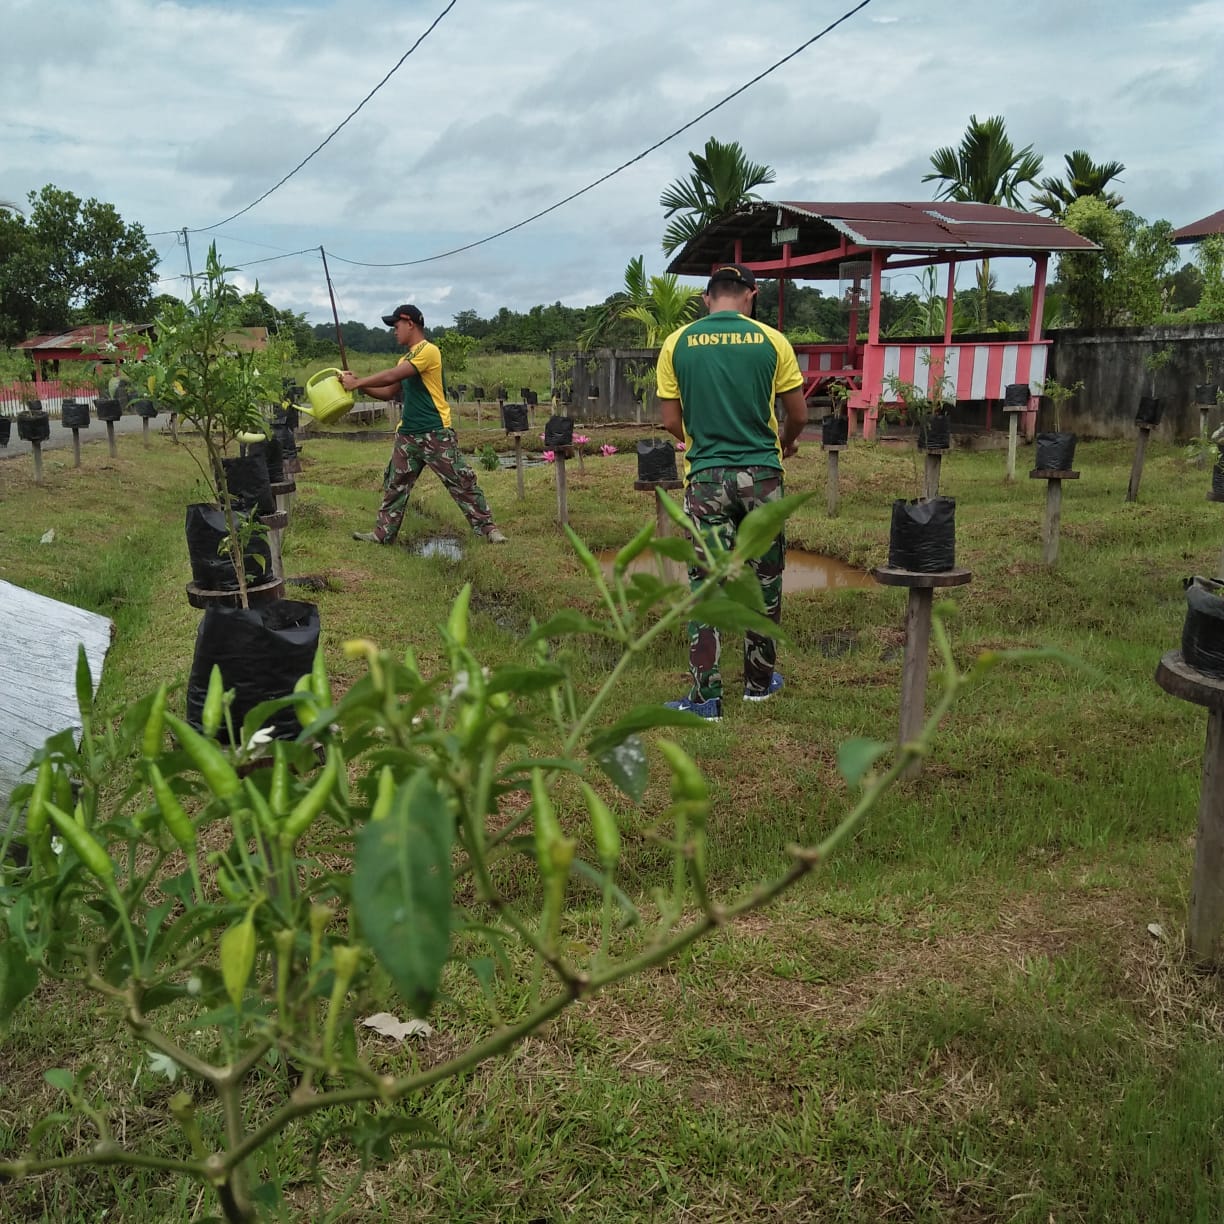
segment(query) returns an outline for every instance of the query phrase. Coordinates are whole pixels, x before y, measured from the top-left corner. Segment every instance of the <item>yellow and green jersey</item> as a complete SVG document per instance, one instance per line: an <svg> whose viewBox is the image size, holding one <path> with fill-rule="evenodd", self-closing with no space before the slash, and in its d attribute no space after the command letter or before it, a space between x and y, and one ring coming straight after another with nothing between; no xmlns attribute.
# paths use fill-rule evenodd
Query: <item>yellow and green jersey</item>
<svg viewBox="0 0 1224 1224"><path fill-rule="evenodd" d="M657 395L662 399L680 400L685 438L685 473L687 478L707 468L759 466L782 468L782 448L774 411L774 397L801 386L803 379L789 341L776 329L733 311L717 311L676 331L664 341L657 364Z"/></svg>
<svg viewBox="0 0 1224 1224"><path fill-rule="evenodd" d="M399 432L406 434L421 434L451 427L451 412L444 393L440 350L432 343L425 339L411 349L400 359L400 364L410 361L419 376L404 379L401 384L402 394L402 414Z"/></svg>

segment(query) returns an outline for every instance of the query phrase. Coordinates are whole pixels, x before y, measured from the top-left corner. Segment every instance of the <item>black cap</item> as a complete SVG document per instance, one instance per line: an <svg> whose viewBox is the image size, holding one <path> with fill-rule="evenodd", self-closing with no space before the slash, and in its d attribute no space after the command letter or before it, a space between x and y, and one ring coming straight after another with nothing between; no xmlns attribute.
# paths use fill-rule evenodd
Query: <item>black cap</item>
<svg viewBox="0 0 1224 1224"><path fill-rule="evenodd" d="M382 317L382 321L389 327L394 327L399 318L405 318L422 328L425 320L422 313L416 305L404 304L399 306L391 313Z"/></svg>
<svg viewBox="0 0 1224 1224"><path fill-rule="evenodd" d="M707 292L718 282L729 282L736 283L750 289L755 289L757 285L755 276L751 269L740 263L731 263L716 266L710 277Z"/></svg>

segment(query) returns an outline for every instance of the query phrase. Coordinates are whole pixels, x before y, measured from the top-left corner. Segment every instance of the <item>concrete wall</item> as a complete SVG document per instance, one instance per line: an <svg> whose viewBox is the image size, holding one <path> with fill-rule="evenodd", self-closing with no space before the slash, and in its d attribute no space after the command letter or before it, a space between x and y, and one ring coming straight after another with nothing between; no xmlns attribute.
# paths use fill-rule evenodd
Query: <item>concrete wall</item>
<svg viewBox="0 0 1224 1224"><path fill-rule="evenodd" d="M1194 403L1196 384L1211 382L1224 383L1224 324L1198 324L1169 327L1053 331L1049 376L1068 386L1083 379L1084 389L1062 409L1062 426L1086 438L1135 437L1134 418L1140 396L1152 394L1152 374L1143 364L1146 357L1167 347L1173 352L1170 361L1156 376L1156 392L1164 401L1164 416L1152 437L1167 441L1184 441L1199 433L1199 412ZM1052 428L1051 408L1043 399L1038 422L1039 429ZM1222 409L1215 408L1209 417L1213 428L1221 422Z"/></svg>

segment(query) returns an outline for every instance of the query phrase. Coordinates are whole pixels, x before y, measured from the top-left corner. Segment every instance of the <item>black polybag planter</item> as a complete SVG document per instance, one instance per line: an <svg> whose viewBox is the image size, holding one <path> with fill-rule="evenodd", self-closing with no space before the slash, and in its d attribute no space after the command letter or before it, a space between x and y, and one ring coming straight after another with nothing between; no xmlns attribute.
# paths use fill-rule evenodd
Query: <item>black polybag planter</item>
<svg viewBox="0 0 1224 1224"><path fill-rule="evenodd" d="M158 409L156 403L151 399L144 397L132 400L130 405L133 412L143 418L150 419L155 418L158 414Z"/></svg>
<svg viewBox="0 0 1224 1224"><path fill-rule="evenodd" d="M546 449L570 448L573 444L574 423L572 418L554 414L546 423L544 433L544 444Z"/></svg>
<svg viewBox="0 0 1224 1224"><path fill-rule="evenodd" d="M1047 432L1037 434L1035 440L1035 469L1041 471L1072 471L1077 437L1073 432Z"/></svg>
<svg viewBox="0 0 1224 1224"><path fill-rule="evenodd" d="M480 386L473 386L472 390L473 398L479 402L485 398L485 388Z"/></svg>
<svg viewBox="0 0 1224 1224"><path fill-rule="evenodd" d="M1005 387L1004 402L1004 407L1027 407L1031 397L1029 384L1009 384Z"/></svg>
<svg viewBox="0 0 1224 1224"><path fill-rule="evenodd" d="M1186 613L1183 626L1181 652L1186 664L1209 675L1224 677L1224 582L1196 576L1186 580Z"/></svg>
<svg viewBox="0 0 1224 1224"><path fill-rule="evenodd" d="M664 439L642 439L636 443L638 472L637 479L641 482L677 481L677 470L676 453L672 443Z"/></svg>
<svg viewBox="0 0 1224 1224"><path fill-rule="evenodd" d="M30 411L18 414L17 419L18 436L20 440L31 443L47 441L50 436L50 421L48 415L41 411Z"/></svg>
<svg viewBox="0 0 1224 1224"><path fill-rule="evenodd" d="M1195 385L1195 401L1198 406L1214 406L1216 403L1218 384L1207 383Z"/></svg>
<svg viewBox="0 0 1224 1224"><path fill-rule="evenodd" d="M520 388L520 394L521 398L524 403L529 406L538 406L538 397L537 393L528 388Z"/></svg>
<svg viewBox="0 0 1224 1224"><path fill-rule="evenodd" d="M4 416L0 416L0 447L7 447L10 441L12 425L12 418Z"/></svg>
<svg viewBox="0 0 1224 1224"><path fill-rule="evenodd" d="M1160 397L1145 396L1140 398L1135 420L1136 425L1155 426L1159 424L1163 413L1163 401Z"/></svg>
<svg viewBox="0 0 1224 1224"><path fill-rule="evenodd" d="M276 512L275 498L270 487L270 479L266 455L249 453L245 456L221 459L228 490L237 509L244 511L254 511L261 515L269 515Z"/></svg>
<svg viewBox="0 0 1224 1224"><path fill-rule="evenodd" d="M893 504L889 544L889 567L924 573L944 572L955 567L955 498L938 497L929 500L909 501L897 499Z"/></svg>
<svg viewBox="0 0 1224 1224"><path fill-rule="evenodd" d="M203 591L237 591L239 585L230 554L224 511L217 505L198 503L186 507L185 530L193 581ZM265 535L253 535L247 543L244 555L244 569L248 585L259 585L272 577L271 551Z"/></svg>
<svg viewBox="0 0 1224 1224"><path fill-rule="evenodd" d="M271 425L271 436L281 445L282 461L296 458L298 454L296 439L293 428L286 422L274 420Z"/></svg>
<svg viewBox="0 0 1224 1224"><path fill-rule="evenodd" d="M95 409L98 420L104 422L115 422L121 420L122 410L122 402L117 398L98 398L95 402Z"/></svg>
<svg viewBox="0 0 1224 1224"><path fill-rule="evenodd" d="M281 483L286 479L283 463L283 451L280 440L273 436L265 441L248 444L246 448L246 456L251 457L262 456L266 463L269 481L273 484Z"/></svg>
<svg viewBox="0 0 1224 1224"><path fill-rule="evenodd" d="M67 399L62 402L61 415L61 427L72 429L79 429L88 428L90 424L90 410L87 402Z"/></svg>
<svg viewBox="0 0 1224 1224"><path fill-rule="evenodd" d="M320 621L317 605L297 600L279 600L254 609L207 607L199 627L192 667L188 683L186 709L188 722L199 729L213 665L219 666L224 687L235 691L231 714L237 732L250 709L262 702L291 694L300 676L310 673L319 641ZM293 739L301 729L295 711L291 706L271 716L267 723L275 738ZM224 725L219 737L227 738Z"/></svg>
<svg viewBox="0 0 1224 1224"><path fill-rule="evenodd" d="M508 433L524 433L529 427L529 419L528 408L525 403L511 403L502 404L501 413L503 428Z"/></svg>
<svg viewBox="0 0 1224 1224"><path fill-rule="evenodd" d="M824 417L821 422L821 441L823 446L839 446L848 444L848 435L849 423L848 416L831 414Z"/></svg>
<svg viewBox="0 0 1224 1224"><path fill-rule="evenodd" d="M922 450L947 450L951 447L950 419L947 415L938 413L925 418L919 425L918 448Z"/></svg>

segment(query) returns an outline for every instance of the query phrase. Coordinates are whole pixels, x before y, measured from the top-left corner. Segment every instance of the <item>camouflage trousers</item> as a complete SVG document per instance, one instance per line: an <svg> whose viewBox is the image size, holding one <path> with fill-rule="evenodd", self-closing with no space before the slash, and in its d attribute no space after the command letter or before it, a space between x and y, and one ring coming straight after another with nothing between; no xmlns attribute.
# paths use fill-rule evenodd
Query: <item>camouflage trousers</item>
<svg viewBox="0 0 1224 1224"><path fill-rule="evenodd" d="M729 549L734 546L740 522L757 506L783 497L783 473L777 468L752 466L744 468L727 467L702 470L693 476L686 487L684 503L686 513L699 525L702 535ZM695 621L689 623L689 660L692 683L689 699L699 702L722 696L723 685L720 667L721 641L718 628ZM750 564L760 584L767 616L776 623L780 622L785 546L784 536L781 532L763 556ZM746 692L765 692L771 679L776 659L776 644L773 638L746 630L744 644L744 684ZM706 577L700 566L689 570L690 585L694 587Z"/></svg>
<svg viewBox="0 0 1224 1224"><path fill-rule="evenodd" d="M495 526L492 514L472 468L468 466L458 449L456 434L452 429L439 429L428 433L407 435L397 432L392 454L384 473L384 494L373 533L383 542L392 542L400 529L411 491L420 475L427 467L436 473L476 534L487 535Z"/></svg>

